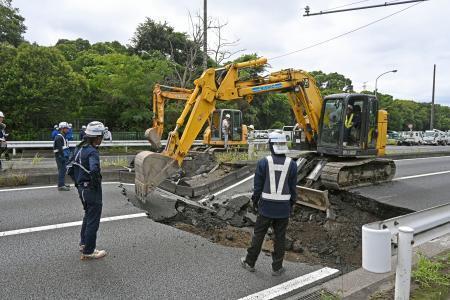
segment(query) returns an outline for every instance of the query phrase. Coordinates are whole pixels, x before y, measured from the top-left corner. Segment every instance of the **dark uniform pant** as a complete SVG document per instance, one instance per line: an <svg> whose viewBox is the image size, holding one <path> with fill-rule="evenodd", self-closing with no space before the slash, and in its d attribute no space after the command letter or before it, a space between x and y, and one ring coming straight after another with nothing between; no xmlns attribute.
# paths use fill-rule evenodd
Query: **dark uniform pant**
<svg viewBox="0 0 450 300"><path fill-rule="evenodd" d="M82 202L85 213L82 224L80 236L80 245L85 245L83 253L85 254L89 254L93 253L96 247L97 232L99 227L102 209L102 191L101 186L95 188L82 186L78 188L79 195Z"/></svg>
<svg viewBox="0 0 450 300"><path fill-rule="evenodd" d="M66 159L63 157L59 156L55 156L56 161L58 170L58 187L63 187L65 184L66 164Z"/></svg>
<svg viewBox="0 0 450 300"><path fill-rule="evenodd" d="M269 227L272 225L274 232L275 237L274 242L274 251L272 254L272 268L275 272L282 268L282 265L285 252L285 248L286 238L285 240L286 231L289 220L289 218L276 219L270 218L265 217L261 215L258 215L255 226L254 230L254 234L252 240L250 248L247 249L247 255L245 260L250 266L254 267L257 259L261 251L262 246L264 239Z"/></svg>

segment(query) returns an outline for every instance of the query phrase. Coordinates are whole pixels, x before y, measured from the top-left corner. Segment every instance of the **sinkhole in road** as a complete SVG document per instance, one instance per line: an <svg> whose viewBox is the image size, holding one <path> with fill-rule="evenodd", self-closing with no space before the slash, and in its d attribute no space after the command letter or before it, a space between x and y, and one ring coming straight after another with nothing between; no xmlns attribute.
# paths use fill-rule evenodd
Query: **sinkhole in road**
<svg viewBox="0 0 450 300"><path fill-rule="evenodd" d="M326 213L307 207L296 205L287 230L286 239L286 253L285 258L290 261L334 267L345 273L361 267L361 231L364 224L412 212L406 209L390 206L348 191L334 191L329 194L332 209L335 215L334 219L327 219ZM204 237L211 242L231 247L245 248L250 245L255 217L251 212L251 202L247 195L238 195L225 201L225 206L220 205L213 211L175 201L173 203L172 213L166 217L153 218L150 211L148 216L159 222ZM263 253L270 256L273 249L273 233L270 228L263 245Z"/></svg>
<svg viewBox="0 0 450 300"><path fill-rule="evenodd" d="M296 205L288 227L286 237L286 259L291 261L319 265L324 265L340 269L344 273L351 271L361 266L361 231L364 224L412 212L406 209L390 206L348 191L330 191L329 198L334 217L328 220L325 212L304 206ZM128 198L136 205L147 211L150 218L156 221L203 237L214 243L232 247L247 248L250 244L253 228L256 217L252 212L250 193L225 193L212 197L202 204L197 201L206 197L181 197L161 190L156 192L147 200L146 204L142 204L130 195ZM191 187L195 188L196 184L211 184L210 179L217 178L223 181L235 172L242 172L246 167L235 165L218 164L217 160L207 155L193 155L193 159L185 164L182 176L177 178L177 186ZM273 249L273 234L270 228L263 246L263 252L270 256Z"/></svg>

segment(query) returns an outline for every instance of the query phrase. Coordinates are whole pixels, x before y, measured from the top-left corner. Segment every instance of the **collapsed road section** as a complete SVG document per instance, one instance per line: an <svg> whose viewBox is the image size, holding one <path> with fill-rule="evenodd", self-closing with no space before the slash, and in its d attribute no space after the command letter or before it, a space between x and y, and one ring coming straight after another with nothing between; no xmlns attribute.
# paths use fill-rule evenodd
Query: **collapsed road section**
<svg viewBox="0 0 450 300"><path fill-rule="evenodd" d="M254 162L228 163L219 163L211 153L193 153L176 175L165 181L149 196L145 202L139 201L135 195L133 186L123 185L123 193L133 204L147 211L149 217L154 220L204 237L215 243L219 243L227 246L244 248L250 245L252 228L256 219L252 206L251 196L253 184ZM361 266L361 228L364 224L411 212L408 210L394 207L345 191L332 191L327 196L328 206L326 211L302 205L296 205L287 231L286 260L337 267L345 273ZM273 248L271 231L269 231L262 249L269 255ZM133 173L123 175L123 181L132 182ZM303 203L300 198L298 203Z"/></svg>

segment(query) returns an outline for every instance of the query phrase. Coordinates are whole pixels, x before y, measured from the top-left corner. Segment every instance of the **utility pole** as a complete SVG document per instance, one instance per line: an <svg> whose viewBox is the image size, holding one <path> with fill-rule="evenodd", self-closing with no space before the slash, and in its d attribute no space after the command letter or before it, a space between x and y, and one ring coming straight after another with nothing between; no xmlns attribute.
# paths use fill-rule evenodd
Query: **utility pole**
<svg viewBox="0 0 450 300"><path fill-rule="evenodd" d="M435 101L435 82L436 68L436 64L434 64L433 74L433 78L432 95L431 113L430 124L430 130L433 130L434 128L435 109L435 105L434 107Z"/></svg>
<svg viewBox="0 0 450 300"><path fill-rule="evenodd" d="M208 57L207 50L207 0L204 0L203 20L203 69L206 70L207 68L207 61Z"/></svg>

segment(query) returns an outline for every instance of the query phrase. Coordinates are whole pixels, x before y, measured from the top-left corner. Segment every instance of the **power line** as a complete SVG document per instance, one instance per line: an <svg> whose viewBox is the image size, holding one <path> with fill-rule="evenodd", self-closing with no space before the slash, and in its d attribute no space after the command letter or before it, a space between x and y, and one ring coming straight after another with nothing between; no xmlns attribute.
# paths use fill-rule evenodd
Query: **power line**
<svg viewBox="0 0 450 300"><path fill-rule="evenodd" d="M331 8L330 8L322 11L325 11L323 12L332 10L345 7L350 6L356 4L362 3L364 2L373 1L371 0L361 0L363 1L359 1L343 5Z"/></svg>
<svg viewBox="0 0 450 300"><path fill-rule="evenodd" d="M369 23L349 31L344 33L325 40L311 45L306 47L277 56L268 59L270 61L287 56L306 50L310 49L329 42L350 34L370 26L381 21L389 18L393 16L409 9L417 5L421 4L421 2L419 2L400 10L381 18Z"/></svg>

